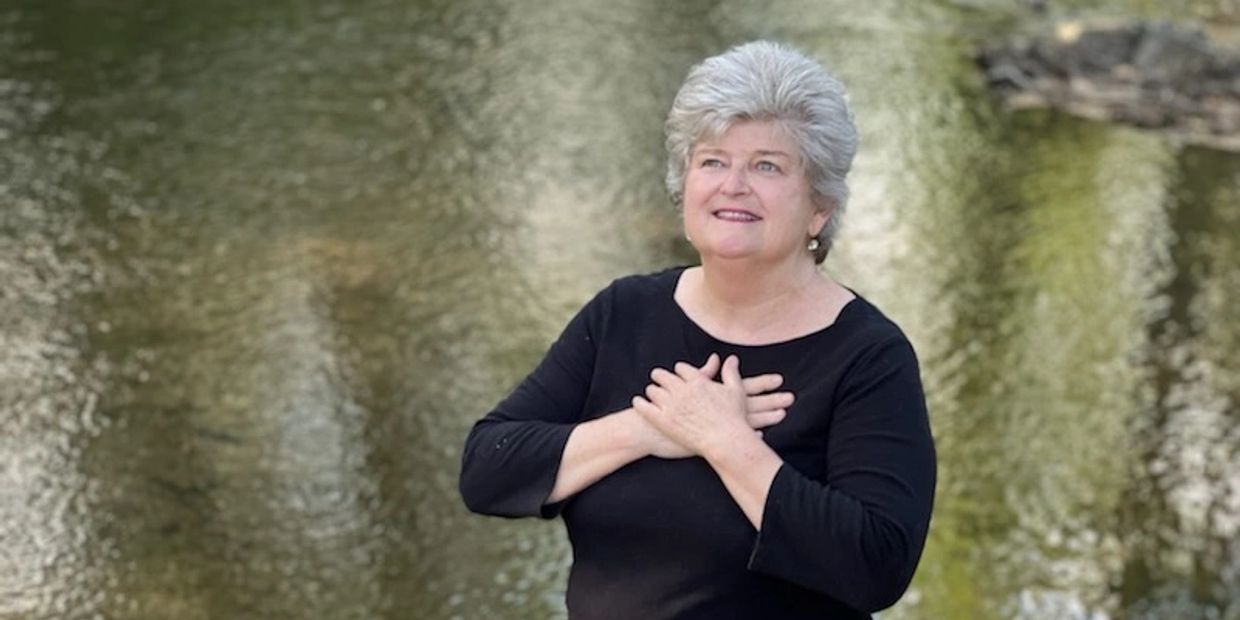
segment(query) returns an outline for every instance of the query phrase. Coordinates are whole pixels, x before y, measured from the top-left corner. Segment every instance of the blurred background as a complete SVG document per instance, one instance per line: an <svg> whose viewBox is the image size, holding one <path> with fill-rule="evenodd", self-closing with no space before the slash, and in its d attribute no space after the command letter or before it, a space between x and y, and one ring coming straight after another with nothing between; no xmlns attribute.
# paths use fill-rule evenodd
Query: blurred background
<svg viewBox="0 0 1240 620"><path fill-rule="evenodd" d="M455 491L462 441L471 425L529 371L576 308L615 277L693 261L663 189L662 118L690 65L739 41L781 38L820 58L849 86L864 141L850 181L855 195L827 270L876 303L905 328L920 354L939 451L940 481L931 539L912 590L881 618L1240 618L1240 155L1187 144L1174 136L1040 110L1010 111L990 95L972 56L978 46L1070 18L1188 19L1225 32L1240 20L1235 0L1020 2L1013 0L726 1L287 0L0 0L0 618L7 620L125 618L560 618L570 552L560 523L469 516Z"/></svg>

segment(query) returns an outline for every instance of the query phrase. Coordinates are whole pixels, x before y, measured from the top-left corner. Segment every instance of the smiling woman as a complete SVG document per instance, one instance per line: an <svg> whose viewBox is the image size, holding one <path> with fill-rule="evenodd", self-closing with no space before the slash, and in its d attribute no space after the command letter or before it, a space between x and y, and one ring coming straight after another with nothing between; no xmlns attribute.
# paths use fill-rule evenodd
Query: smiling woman
<svg viewBox="0 0 1240 620"><path fill-rule="evenodd" d="M702 264L617 280L579 311L536 369L473 428L466 442L460 484L465 503L476 512L509 517L563 515L574 550L566 600L571 618L865 618L899 599L912 577L926 538L935 483L935 458L916 357L904 334L875 307L816 268L826 256L847 200L846 176L857 144L856 132L842 86L818 64L786 46L760 42L737 47L694 68L674 101L668 121L668 187Z"/></svg>
<svg viewBox="0 0 1240 620"><path fill-rule="evenodd" d="M815 208L811 201L803 166L794 141L773 122L747 121L732 126L717 139L705 141L694 148L689 169L685 177L684 216L686 234L703 259L749 258L761 262L798 262L807 248L807 239L818 238L830 212Z"/></svg>

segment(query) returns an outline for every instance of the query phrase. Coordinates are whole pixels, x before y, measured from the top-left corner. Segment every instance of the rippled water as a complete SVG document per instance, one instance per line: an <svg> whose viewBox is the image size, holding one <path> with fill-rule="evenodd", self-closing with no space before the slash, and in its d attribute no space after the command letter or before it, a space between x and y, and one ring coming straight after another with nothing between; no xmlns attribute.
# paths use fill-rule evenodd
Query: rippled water
<svg viewBox="0 0 1240 620"><path fill-rule="evenodd" d="M176 2L25 0L0 7L0 618L541 618L559 615L570 553L559 524L468 516L454 490L461 443L469 425L529 369L577 306L614 277L692 260L662 190L661 120L688 65L737 41L782 37L826 60L851 88L865 142L852 180L855 198L828 268L903 324L921 354L942 468L932 539L913 589L885 618L1240 618L1240 304L1240 157L1178 144L1166 136L1040 112L1009 113L991 102L968 56L976 42L1043 23L1027 5L996 0L755 3L555 2ZM1052 16L1197 14L1224 21L1240 14L1227 0L1167 6L1163 2L1053 2Z"/></svg>

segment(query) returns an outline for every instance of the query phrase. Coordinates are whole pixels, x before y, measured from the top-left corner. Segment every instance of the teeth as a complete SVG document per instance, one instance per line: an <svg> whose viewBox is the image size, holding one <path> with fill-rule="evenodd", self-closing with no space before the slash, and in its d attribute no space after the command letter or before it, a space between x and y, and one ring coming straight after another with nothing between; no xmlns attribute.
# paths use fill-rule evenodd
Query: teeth
<svg viewBox="0 0 1240 620"><path fill-rule="evenodd" d="M721 219L737 221L757 221L759 218L751 214L743 212L727 210L722 210L715 213L715 215Z"/></svg>

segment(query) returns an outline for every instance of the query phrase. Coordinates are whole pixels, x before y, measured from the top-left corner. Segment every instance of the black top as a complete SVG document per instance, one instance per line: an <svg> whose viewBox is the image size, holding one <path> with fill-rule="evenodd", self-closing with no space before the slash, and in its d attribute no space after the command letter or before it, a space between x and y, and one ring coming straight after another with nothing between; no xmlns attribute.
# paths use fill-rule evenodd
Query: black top
<svg viewBox="0 0 1240 620"><path fill-rule="evenodd" d="M467 506L476 512L507 517L563 515L575 555L566 596L571 619L869 618L869 612L892 605L907 588L925 543L935 484L935 456L915 354L900 329L860 296L847 304L831 327L771 346L745 346L718 341L689 319L672 297L683 267L651 275L622 278L603 290L574 317L536 369L472 429L465 445L460 487ZM764 440L785 460L769 489L761 531L756 531L703 458L670 460L648 457L625 466L562 503L545 506L572 426L628 407L633 396L643 392L653 367L671 368L679 360L699 365L712 353L739 355L743 377L777 371L796 398L785 420L764 430Z"/></svg>

